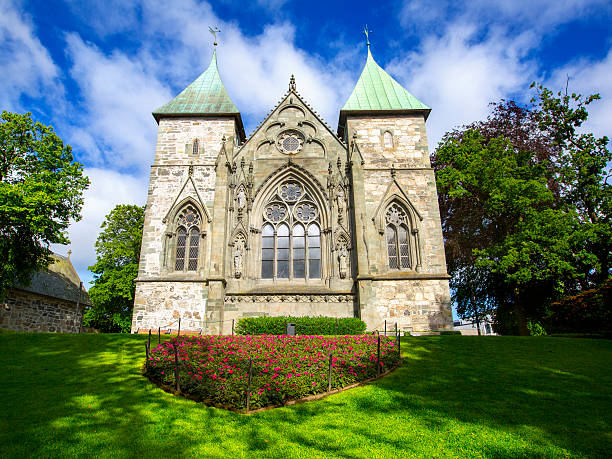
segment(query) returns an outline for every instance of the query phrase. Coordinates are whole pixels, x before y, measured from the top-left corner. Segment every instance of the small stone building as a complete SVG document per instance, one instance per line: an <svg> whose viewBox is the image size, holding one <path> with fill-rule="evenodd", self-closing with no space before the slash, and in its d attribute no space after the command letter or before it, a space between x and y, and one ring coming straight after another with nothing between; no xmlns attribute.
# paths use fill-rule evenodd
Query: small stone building
<svg viewBox="0 0 612 459"><path fill-rule="evenodd" d="M428 331L452 328L449 289L434 173L430 165L425 122L431 110L409 93L375 62L368 45L367 61L356 86L339 114L338 130L333 130L300 95L292 75L287 92L247 139L240 115L219 77L215 48L209 68L173 100L152 113L159 125L155 159L152 165L132 326L132 331L176 327L180 317L182 329L210 333L230 333L233 318L263 315L317 315L362 318L370 330L397 325L404 331Z"/></svg>
<svg viewBox="0 0 612 459"><path fill-rule="evenodd" d="M93 305L80 280L69 258L56 254L52 254L53 261L46 270L37 272L32 275L31 283L28 287L18 286L9 290L0 312L0 328L29 332L48 332L79 333L81 328L84 307Z"/></svg>

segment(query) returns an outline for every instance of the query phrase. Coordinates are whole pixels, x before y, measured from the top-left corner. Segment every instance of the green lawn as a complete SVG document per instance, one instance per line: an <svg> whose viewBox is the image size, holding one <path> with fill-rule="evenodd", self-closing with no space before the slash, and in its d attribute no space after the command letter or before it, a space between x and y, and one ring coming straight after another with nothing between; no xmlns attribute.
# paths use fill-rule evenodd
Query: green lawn
<svg viewBox="0 0 612 459"><path fill-rule="evenodd" d="M381 381L318 401L247 415L207 407L163 392L140 375L146 336L110 335L0 334L0 364L3 374L0 390L0 457L58 457L93 456L110 457L179 456L374 457L412 456L555 457L574 456L603 457L612 455L612 341L564 338L472 337L448 336L402 338L403 366Z"/></svg>

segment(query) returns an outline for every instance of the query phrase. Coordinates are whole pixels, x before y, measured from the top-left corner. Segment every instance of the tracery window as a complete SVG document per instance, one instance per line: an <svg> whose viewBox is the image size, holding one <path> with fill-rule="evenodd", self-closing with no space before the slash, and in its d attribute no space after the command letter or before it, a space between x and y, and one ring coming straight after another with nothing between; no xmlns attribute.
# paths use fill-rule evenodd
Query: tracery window
<svg viewBox="0 0 612 459"><path fill-rule="evenodd" d="M198 267L198 262L201 218L198 211L192 205L188 205L177 214L176 223L177 228L176 233L175 266L175 271L195 271Z"/></svg>
<svg viewBox="0 0 612 459"><path fill-rule="evenodd" d="M394 202L390 205L385 214L386 228L385 232L388 254L388 261L390 269L409 269L411 266L411 254L409 234L409 225L407 213L400 205Z"/></svg>
<svg viewBox="0 0 612 459"><path fill-rule="evenodd" d="M320 213L319 208L308 194L301 183L294 181L288 181L281 184L274 195L263 210L264 224L262 231L262 267L261 276L265 279L321 279L321 246Z"/></svg>

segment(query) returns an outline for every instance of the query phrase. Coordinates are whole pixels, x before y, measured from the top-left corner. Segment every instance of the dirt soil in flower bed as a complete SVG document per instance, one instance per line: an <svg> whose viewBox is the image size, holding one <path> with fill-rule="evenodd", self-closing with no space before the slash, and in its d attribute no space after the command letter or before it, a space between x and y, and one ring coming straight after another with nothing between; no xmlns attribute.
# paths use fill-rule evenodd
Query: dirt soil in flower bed
<svg viewBox="0 0 612 459"><path fill-rule="evenodd" d="M191 336L179 337L162 343L156 348L152 349L144 372L152 381L163 387L175 387L175 347L178 355L179 367L180 392L189 397L217 406L240 410L246 409L249 363L252 358L252 366L250 409L256 409L268 406L283 405L289 401L328 392L329 355L332 354L331 390L339 389L374 377L378 374L377 363L377 337L372 335L350 336L292 336L258 335L254 336ZM395 340L380 337L380 374L394 367L399 363L399 355Z"/></svg>

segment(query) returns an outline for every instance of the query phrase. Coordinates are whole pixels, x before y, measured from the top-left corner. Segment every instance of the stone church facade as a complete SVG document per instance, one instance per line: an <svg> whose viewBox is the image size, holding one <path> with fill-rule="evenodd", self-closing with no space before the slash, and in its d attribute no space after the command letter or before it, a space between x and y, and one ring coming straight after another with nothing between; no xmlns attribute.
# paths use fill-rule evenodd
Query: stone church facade
<svg viewBox="0 0 612 459"><path fill-rule="evenodd" d="M209 68L180 94L153 114L159 126L155 160L152 166L131 331L176 327L180 317L182 330L230 334L233 319L263 315L319 315L335 317L360 317L370 330L383 329L385 320L405 331L415 332L448 329L452 326L448 281L434 173L430 166L425 123L430 110L396 82L374 60L368 47L367 61L360 78L340 114L337 132L331 129L298 92L292 76L287 93L247 140L241 117L223 85L218 72L215 49Z"/></svg>

